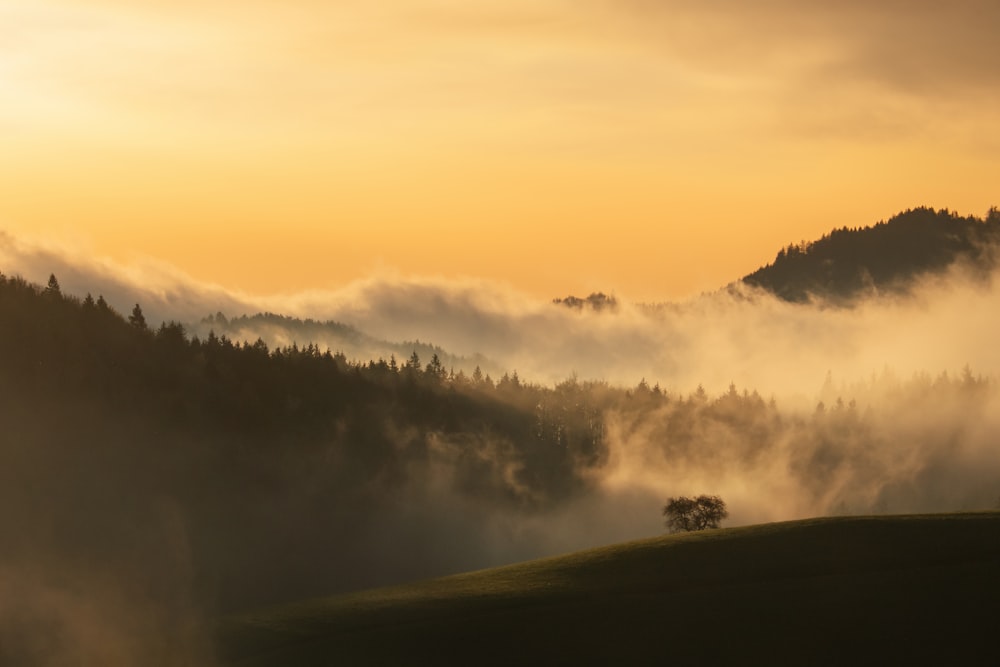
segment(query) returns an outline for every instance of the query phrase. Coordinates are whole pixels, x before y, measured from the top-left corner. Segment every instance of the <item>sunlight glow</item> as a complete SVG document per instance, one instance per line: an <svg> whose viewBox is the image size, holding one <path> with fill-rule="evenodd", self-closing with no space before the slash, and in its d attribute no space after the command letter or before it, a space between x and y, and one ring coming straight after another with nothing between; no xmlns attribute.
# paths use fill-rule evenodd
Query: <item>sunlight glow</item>
<svg viewBox="0 0 1000 667"><path fill-rule="evenodd" d="M660 3L485 2L471 5L442 0L382 3L255 2L153 3L0 0L0 123L6 139L0 162L0 216L11 230L85 234L107 256L152 255L207 280L267 292L345 283L383 264L416 274L477 275L507 281L543 297L598 288L645 300L678 297L720 285L770 260L775 249L796 238L816 237L835 226L869 224L904 208L926 204L980 215L997 199L987 176L1000 168L994 128L1000 108L991 51L981 44L983 14L916 9L904 22L909 32L967 45L932 62L905 42L889 42L897 17L870 9L819 4L811 10L785 3L752 15L740 5L713 12L683 0ZM205 248L239 238L239 257ZM914 58L926 63L922 82L909 69ZM254 268L266 259L273 268L264 275Z"/></svg>

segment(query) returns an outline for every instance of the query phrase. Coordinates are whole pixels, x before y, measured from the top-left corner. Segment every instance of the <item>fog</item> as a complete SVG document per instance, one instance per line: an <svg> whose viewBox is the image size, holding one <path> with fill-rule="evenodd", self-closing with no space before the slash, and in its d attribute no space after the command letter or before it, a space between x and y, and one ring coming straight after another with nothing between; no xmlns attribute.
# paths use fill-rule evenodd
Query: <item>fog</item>
<svg viewBox="0 0 1000 667"><path fill-rule="evenodd" d="M147 258L125 265L106 258L91 255L78 247L52 241L16 237L0 228L0 271L8 275L19 275L32 282L45 286L50 274L56 275L64 292L82 297L86 294L103 295L109 304L120 312L128 314L136 303L140 303L149 321L153 323L170 320L185 322L195 321L220 310L227 312L256 312L253 300L235 290L228 290L216 285L197 282L170 265Z"/></svg>
<svg viewBox="0 0 1000 667"><path fill-rule="evenodd" d="M195 575L203 556L192 553L192 515L161 482L164 475L147 472L163 466L162 441L148 435L149 422L95 409L92 403L83 398L58 400L58 405L8 385L5 373L0 378L0 528L4 536L0 559L0 664L54 667L66 665L158 665L172 667L212 664L213 649L205 625L212 595L196 586Z"/></svg>
<svg viewBox="0 0 1000 667"><path fill-rule="evenodd" d="M830 372L841 383L863 380L888 368L904 378L919 372L957 372L967 365L978 373L994 377L1000 367L1000 350L990 342L1000 320L1000 303L993 277L967 275L959 266L949 274L924 278L907 296L875 294L850 308L785 303L765 293L735 286L674 304L640 305L619 297L617 310L572 309L519 293L503 285L474 279L450 280L381 273L334 290L258 297L200 283L165 265L141 264L125 267L0 236L0 260L5 271L43 284L55 272L66 293L104 295L112 306L125 313L140 302L150 323L175 319L203 337L211 327L200 320L219 311L229 317L265 312L340 323L352 331L308 332L269 326L239 328L234 339L253 341L260 335L270 346L313 342L361 361L402 353L416 341L440 347L448 362L468 372L477 364L494 373L517 371L523 379L549 384L574 376L632 386L641 380L683 393L702 385L710 394L724 391L730 383L805 404L812 402Z"/></svg>
<svg viewBox="0 0 1000 667"><path fill-rule="evenodd" d="M695 436L685 448L661 428L664 415L609 416L611 459L601 474L601 487L609 491L642 488L656 498L666 487L685 495L711 490L727 499L732 510L731 522L741 524L836 514L870 514L995 509L1000 495L1000 423L995 416L999 400L994 384L967 375L963 379L923 378L903 383L886 376L871 383L878 397L863 408L842 398L818 407L811 415L795 415L780 409L768 414L757 411L741 417L749 402L722 398L718 415L695 423Z"/></svg>
<svg viewBox="0 0 1000 667"><path fill-rule="evenodd" d="M378 337L393 340L413 338L432 342L458 355L481 354L528 379L550 384L574 375L632 386L641 379L678 391L690 391L700 384L711 393L725 390L731 381L767 394L814 396L831 370L841 380L863 379L888 367L905 376L920 371L956 371L968 364L981 373L996 373L1000 352L989 342L1000 316L996 291L979 279L966 279L958 269L953 275L928 281L907 298L887 296L865 300L852 309L789 304L764 293L736 287L677 304L644 306L622 303L616 311L575 310L521 297L498 286L472 282L457 285L443 281L374 279L354 284L339 292L302 297L287 304L294 312L347 322Z"/></svg>
<svg viewBox="0 0 1000 667"><path fill-rule="evenodd" d="M560 454L570 467L554 473L532 447L493 430L424 430L390 413L364 431L372 469L344 464L352 432L343 424L318 442L296 443L292 434L259 451L223 446L135 414L124 420L104 408L61 406L74 417L51 422L15 388L0 386L3 418L0 520L12 538L0 560L0 656L30 664L62 664L70 654L86 663L133 664L170 646L178 664L211 662L210 641L200 623L225 611L469 570L664 533L661 508L669 496L708 493L724 497L734 525L836 514L928 512L992 509L1000 498L1000 351L995 343L1000 311L994 277L971 277L960 269L916 283L908 295L872 294L850 307L789 303L737 286L674 304L632 305L620 297L616 310L570 309L487 282L377 275L329 292L255 298L200 284L175 271L127 269L0 237L1 270L44 283L51 271L67 293L103 295L123 313L138 301L151 321L180 319L201 336L201 317L221 310L231 317L261 310L342 323L353 329L330 333L328 344L351 340L355 359L375 358L413 339L440 346L452 364L486 363L497 373L516 370L542 397L535 412L597 409L602 424L600 457ZM285 344L305 331L291 325L239 334Z"/></svg>

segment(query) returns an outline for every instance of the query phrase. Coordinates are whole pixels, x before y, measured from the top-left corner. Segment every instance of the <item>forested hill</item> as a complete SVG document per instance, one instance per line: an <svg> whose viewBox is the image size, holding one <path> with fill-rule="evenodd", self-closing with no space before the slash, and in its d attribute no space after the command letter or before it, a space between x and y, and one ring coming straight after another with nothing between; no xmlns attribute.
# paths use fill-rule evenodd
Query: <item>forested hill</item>
<svg viewBox="0 0 1000 667"><path fill-rule="evenodd" d="M321 349L337 350L349 359L377 359L381 357L388 362L394 358L401 364L415 351L421 359L429 360L436 355L446 369L471 369L478 365L484 373L493 373L499 378L505 370L480 354L470 358L452 354L437 345L419 340L395 342L375 337L341 322L297 318L268 312L230 317L218 312L186 327L189 334L204 339L210 332L233 341L255 341L260 338L269 348L281 348L296 344L301 346L311 344Z"/></svg>
<svg viewBox="0 0 1000 667"><path fill-rule="evenodd" d="M659 492L642 486L617 492L620 481L655 479L666 494L692 480L762 479L783 470L778 487L801 507L835 511L925 511L989 506L997 496L993 430L967 428L996 404L994 385L970 373L892 385L891 399L861 407L848 396L802 415L736 386L716 397L699 388L686 396L641 381L632 389L572 378L550 387L524 382L513 369L495 380L482 371L450 373L438 357L357 361L314 345L271 347L262 341L244 344L213 332L193 337L178 323L148 323L138 304L125 316L102 299L64 294L54 276L44 288L0 273L0 588L0 665L85 663L142 664L190 644L194 618L261 605L475 569L612 541L658 527ZM129 638L128 659L108 659L107 637ZM905 442L920 462L894 468L894 442Z"/></svg>
<svg viewBox="0 0 1000 667"><path fill-rule="evenodd" d="M45 289L0 273L0 530L10 537L0 558L0 574L51 555L64 570L78 563L143 565L120 578L142 591L155 584L168 597L177 582L163 579L163 570L192 568L198 595L207 594L211 605L226 608L421 577L480 566L481 538L440 541L432 528L437 520L429 488L458 505L530 513L583 493L591 485L586 471L605 459L601 410L628 397L627 391L575 381L553 390L521 382L514 370L494 380L485 372L451 374L436 356L356 362L311 344L271 348L262 341L243 344L212 332L203 338L191 337L179 323L148 324L139 305L126 317L102 299L64 294L54 276ZM170 553L151 553L175 519L183 523L185 563L161 562ZM405 553L386 550L382 541L402 530L409 536ZM4 614L0 607L0 664L4 664ZM419 496L424 506L402 500Z"/></svg>
<svg viewBox="0 0 1000 667"><path fill-rule="evenodd" d="M773 262L742 278L743 283L761 287L788 301L805 302L814 297L843 302L868 293L905 293L919 275L944 271L953 264L961 262L976 270L989 272L996 264L994 249L1000 241L1000 211L993 207L985 218L962 217L946 209L916 208L899 214L887 221L861 228L841 227L813 242L790 245L779 252Z"/></svg>

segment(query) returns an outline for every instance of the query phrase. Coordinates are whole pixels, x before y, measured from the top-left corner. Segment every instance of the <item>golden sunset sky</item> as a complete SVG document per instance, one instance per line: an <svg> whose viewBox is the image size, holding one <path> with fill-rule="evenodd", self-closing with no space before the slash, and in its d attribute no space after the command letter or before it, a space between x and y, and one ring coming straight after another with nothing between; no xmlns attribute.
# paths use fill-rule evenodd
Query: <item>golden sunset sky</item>
<svg viewBox="0 0 1000 667"><path fill-rule="evenodd" d="M331 287L387 269L406 275L486 278L544 298L606 290L632 300L669 300L718 287L769 261L787 243L817 237L836 226L871 224L908 207L927 205L980 216L1000 201L1000 4L994 0L790 0L697 2L693 0L148 0L0 0L0 229L19 237L54 241L125 264L146 258L168 262L197 279L261 294Z"/></svg>

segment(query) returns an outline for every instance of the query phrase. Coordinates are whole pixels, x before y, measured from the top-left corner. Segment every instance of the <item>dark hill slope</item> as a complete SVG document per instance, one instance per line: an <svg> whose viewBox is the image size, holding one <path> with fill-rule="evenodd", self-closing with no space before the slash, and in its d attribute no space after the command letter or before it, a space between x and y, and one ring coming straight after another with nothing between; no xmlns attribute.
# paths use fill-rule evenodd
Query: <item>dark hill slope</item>
<svg viewBox="0 0 1000 667"><path fill-rule="evenodd" d="M817 519L660 537L420 583L307 602L228 620L220 631L222 658L232 665L435 664L997 664L1000 651L993 634L998 617L996 602L1000 597L1000 513Z"/></svg>
<svg viewBox="0 0 1000 667"><path fill-rule="evenodd" d="M922 274L940 272L956 262L964 262L979 270L991 270L995 265L994 248L1000 239L1000 214L993 208L985 219L962 217L947 210L916 208L871 226L857 229L840 228L816 241L789 246L781 250L773 262L742 278L745 284L761 287L788 301L805 302L813 295L836 301L846 301L858 296L875 292L905 292L914 279Z"/></svg>

